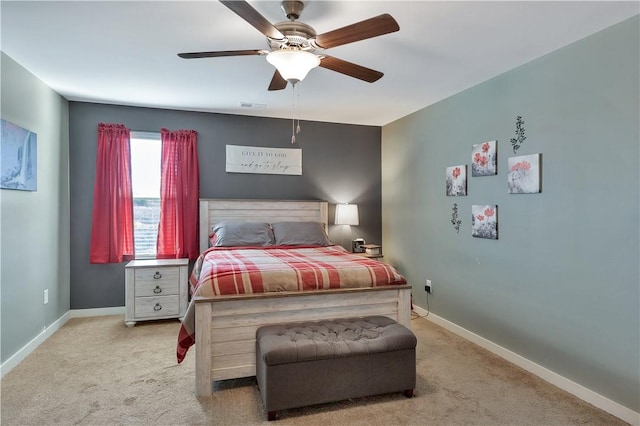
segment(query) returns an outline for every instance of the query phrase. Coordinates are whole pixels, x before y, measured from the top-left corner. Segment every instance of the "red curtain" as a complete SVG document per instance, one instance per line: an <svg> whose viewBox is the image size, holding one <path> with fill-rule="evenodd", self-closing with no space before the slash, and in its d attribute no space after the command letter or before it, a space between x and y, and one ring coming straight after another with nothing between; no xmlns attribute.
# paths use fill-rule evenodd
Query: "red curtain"
<svg viewBox="0 0 640 426"><path fill-rule="evenodd" d="M121 124L107 124L99 123L98 128L98 137L96 161L96 172L94 185L93 212L90 251L90 263L116 263L132 259L134 255L133 210L133 201L131 179L130 146L130 130Z"/></svg>
<svg viewBox="0 0 640 426"><path fill-rule="evenodd" d="M157 258L161 259L176 258L188 258L195 261L199 254L198 234L199 192L199 166L197 152L197 132L193 130L184 130L172 131L163 128L161 132L162 146L162 159L160 205L160 217L157 246Z"/></svg>

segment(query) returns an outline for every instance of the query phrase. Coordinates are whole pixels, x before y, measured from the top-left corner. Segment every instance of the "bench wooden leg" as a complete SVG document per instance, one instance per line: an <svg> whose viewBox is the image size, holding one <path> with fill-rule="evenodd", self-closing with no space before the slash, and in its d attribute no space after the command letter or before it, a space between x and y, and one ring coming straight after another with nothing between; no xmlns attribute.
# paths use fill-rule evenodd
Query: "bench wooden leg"
<svg viewBox="0 0 640 426"><path fill-rule="evenodd" d="M409 389L404 391L404 395L408 398L414 397L413 396L414 389L413 391L413 389Z"/></svg>
<svg viewBox="0 0 640 426"><path fill-rule="evenodd" d="M268 421L273 421L277 419L277 411L268 411Z"/></svg>

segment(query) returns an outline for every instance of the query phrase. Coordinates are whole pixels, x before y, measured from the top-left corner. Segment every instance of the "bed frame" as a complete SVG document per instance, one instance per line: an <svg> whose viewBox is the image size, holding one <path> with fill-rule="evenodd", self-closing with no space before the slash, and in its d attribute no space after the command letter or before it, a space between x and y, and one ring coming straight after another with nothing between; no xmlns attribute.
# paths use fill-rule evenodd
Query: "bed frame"
<svg viewBox="0 0 640 426"><path fill-rule="evenodd" d="M212 381L252 376L256 375L255 358L255 332L261 326L281 323L374 315L385 315L410 328L410 285L352 289L346 289L219 296L211 298L197 297L195 316L196 396L212 395ZM328 205L327 201L245 200L200 199L200 246L202 251L208 247L208 234L212 224L229 219L272 223L286 221L316 221L328 226Z"/></svg>

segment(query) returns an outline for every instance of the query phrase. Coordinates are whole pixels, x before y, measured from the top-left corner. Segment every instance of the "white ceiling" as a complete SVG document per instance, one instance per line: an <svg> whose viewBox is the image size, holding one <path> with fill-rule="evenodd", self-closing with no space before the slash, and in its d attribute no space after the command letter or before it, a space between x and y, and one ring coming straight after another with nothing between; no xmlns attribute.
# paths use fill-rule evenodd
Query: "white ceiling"
<svg viewBox="0 0 640 426"><path fill-rule="evenodd" d="M265 36L217 1L70 1L1 1L1 50L68 100L272 117L291 118L293 97L291 85L284 91L266 91L274 71L263 56L229 57L187 60L176 57L177 52L253 49L267 49ZM300 20L314 27L319 34L388 12L399 22L400 32L329 49L329 55L384 72L384 77L372 84L321 68L314 69L296 88L296 117L309 120L381 126L639 13L639 2L551 1L497 2L475 1L324 1L308 1ZM272 24L286 20L277 1L249 1ZM265 104L264 108L241 108L240 103Z"/></svg>

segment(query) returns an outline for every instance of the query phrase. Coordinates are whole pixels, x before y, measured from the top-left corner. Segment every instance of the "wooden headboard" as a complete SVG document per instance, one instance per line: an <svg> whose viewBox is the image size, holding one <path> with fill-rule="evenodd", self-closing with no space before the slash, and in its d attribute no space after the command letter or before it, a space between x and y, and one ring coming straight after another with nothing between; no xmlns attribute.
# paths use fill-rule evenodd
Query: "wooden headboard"
<svg viewBox="0 0 640 426"><path fill-rule="evenodd" d="M328 202L317 200L304 201L290 200L261 200L239 199L200 199L200 234L199 238L201 251L207 250L208 246L209 233L213 224L226 220L255 221L272 223L290 221L314 221L323 223L328 230Z"/></svg>

